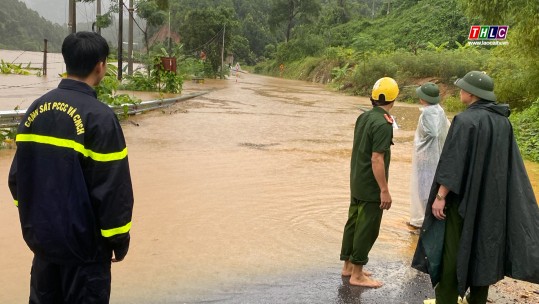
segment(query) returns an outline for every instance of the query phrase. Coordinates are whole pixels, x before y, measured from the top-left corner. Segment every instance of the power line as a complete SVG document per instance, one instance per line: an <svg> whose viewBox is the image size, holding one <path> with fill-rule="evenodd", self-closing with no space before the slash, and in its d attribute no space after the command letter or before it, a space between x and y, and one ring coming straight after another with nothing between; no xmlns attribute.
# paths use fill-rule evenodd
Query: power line
<svg viewBox="0 0 539 304"><path fill-rule="evenodd" d="M209 41L198 47L188 51L186 51L186 53L190 53L198 50L203 49L203 48L211 43L213 43L216 38L220 37L220 36L223 31L223 29L222 29L214 35Z"/></svg>

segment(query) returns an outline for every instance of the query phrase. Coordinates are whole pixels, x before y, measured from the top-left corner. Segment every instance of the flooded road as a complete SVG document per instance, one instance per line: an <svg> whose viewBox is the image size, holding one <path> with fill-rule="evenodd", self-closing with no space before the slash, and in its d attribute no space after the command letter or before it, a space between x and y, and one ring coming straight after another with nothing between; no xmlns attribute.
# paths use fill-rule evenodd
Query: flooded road
<svg viewBox="0 0 539 304"><path fill-rule="evenodd" d="M135 198L131 249L125 260L113 265L112 303L419 303L432 294L427 278L408 267L418 238L407 229L412 141L419 111L415 105L398 104L392 111L403 128L395 131L395 144L392 148L389 184L394 204L384 215L380 237L371 252L371 260L366 267L387 284L376 291L351 287L340 278L340 244L349 202L349 166L355 120L360 113L359 107L371 107L368 98L344 96L330 92L318 85L246 74L237 80L208 81L204 84L185 83L185 91L214 90L209 94L160 110L130 118L123 126L128 146ZM5 180L14 150L0 150L0 204L0 303L22 303L27 300L31 254L22 240L16 208L12 204ZM539 179L538 165L527 164L535 186ZM497 303L506 303L496 294Z"/></svg>

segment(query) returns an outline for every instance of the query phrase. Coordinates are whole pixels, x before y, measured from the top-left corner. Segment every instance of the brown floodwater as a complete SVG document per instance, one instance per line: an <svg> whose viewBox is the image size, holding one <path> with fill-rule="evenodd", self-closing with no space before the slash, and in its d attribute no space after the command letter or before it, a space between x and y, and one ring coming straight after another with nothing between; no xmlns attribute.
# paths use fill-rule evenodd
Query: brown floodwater
<svg viewBox="0 0 539 304"><path fill-rule="evenodd" d="M163 109L132 117L123 123L128 148L135 198L131 249L125 260L113 265L112 303L177 303L238 284L246 284L265 276L276 276L316 269L329 269L339 275L341 265L339 258L342 229L346 220L349 201L349 165L354 123L362 107L370 107L368 98L345 96L327 90L321 86L302 82L244 74L241 78L222 81L207 80L205 84L185 83L185 91L212 90L207 94ZM392 111L402 128L395 131L395 145L392 149L389 184L394 204L384 215L380 236L371 253L371 260L381 263L402 262L408 265L418 238L407 229L409 186L413 134L419 111L416 105L398 104ZM21 303L27 301L31 254L22 240L16 208L12 204L6 179L14 149L0 150L0 176L4 177L0 194L0 303ZM536 193L539 179L539 165L526 162ZM19 76L3 76L0 85L19 82ZM23 89L9 89L11 96L25 95ZM3 105L4 100L0 98L0 109L6 109ZM38 96L26 94L31 101Z"/></svg>

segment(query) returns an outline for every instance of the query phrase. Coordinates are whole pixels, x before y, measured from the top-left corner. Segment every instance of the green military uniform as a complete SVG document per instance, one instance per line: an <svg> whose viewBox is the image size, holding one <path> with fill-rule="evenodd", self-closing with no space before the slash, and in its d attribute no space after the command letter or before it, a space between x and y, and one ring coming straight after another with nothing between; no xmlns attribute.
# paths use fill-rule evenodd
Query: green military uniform
<svg viewBox="0 0 539 304"><path fill-rule="evenodd" d="M340 259L344 261L349 260L354 264L365 265L368 261L368 254L378 236L383 211L380 207L380 188L374 176L371 159L373 152L384 153L384 160L386 179L388 174L390 159L390 147L392 143L393 134L392 121L388 113L382 107L374 107L373 109L364 113L358 117L355 127L354 141L351 159L350 185L351 191L351 200L347 222L344 231Z"/></svg>
<svg viewBox="0 0 539 304"><path fill-rule="evenodd" d="M436 300L436 304L454 304L459 295L458 292L458 282L455 278L457 277L458 248L462 233L464 220L458 213L458 204L454 202L447 205L446 214L446 223L444 239L444 249L442 258L441 277L440 282L435 286ZM479 304L487 302L489 286L470 286L470 292L466 299L469 304Z"/></svg>

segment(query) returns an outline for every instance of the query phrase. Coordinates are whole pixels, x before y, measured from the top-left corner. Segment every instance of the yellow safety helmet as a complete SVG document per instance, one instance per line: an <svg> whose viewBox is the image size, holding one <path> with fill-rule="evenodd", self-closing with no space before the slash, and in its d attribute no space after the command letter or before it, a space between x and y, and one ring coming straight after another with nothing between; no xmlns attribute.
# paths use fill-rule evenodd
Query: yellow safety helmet
<svg viewBox="0 0 539 304"><path fill-rule="evenodd" d="M378 101L382 102L389 103L393 102L397 97L399 93L398 83L392 78L388 77L384 77L375 82L373 88L371 98L374 101Z"/></svg>

